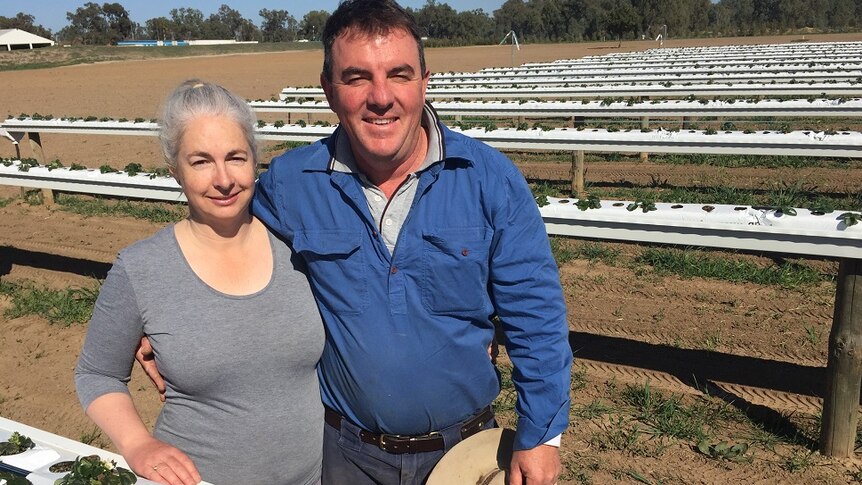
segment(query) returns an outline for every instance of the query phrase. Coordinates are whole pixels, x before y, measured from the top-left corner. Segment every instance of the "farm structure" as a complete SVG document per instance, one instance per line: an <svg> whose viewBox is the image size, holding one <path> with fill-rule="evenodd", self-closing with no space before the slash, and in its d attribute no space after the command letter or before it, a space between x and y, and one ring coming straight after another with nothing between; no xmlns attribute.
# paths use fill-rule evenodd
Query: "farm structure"
<svg viewBox="0 0 862 485"><path fill-rule="evenodd" d="M563 233L560 225L575 228L599 227L592 232L590 238L662 242L650 239L658 233L676 231L677 242L664 241L670 243L711 247L742 247L728 241L735 239L748 245L743 249L829 256L854 262L862 259L858 253L859 225L851 224L852 218L836 217L833 213L824 217L800 210L796 220L774 209L756 209L749 206L738 212L735 207L715 207L709 212L700 205L675 209L658 205L656 212L624 211L615 206L559 214L560 207L573 207L556 199L542 209L549 233ZM762 129L748 134L737 130L711 134L695 129L695 133L668 130L631 131L553 129L545 130L496 129L497 130L465 129L467 133L502 148L523 150L678 151L683 153L753 153L813 154L857 158L860 152L859 133L851 130L832 133L818 130L790 130L788 133L764 133ZM858 406L858 385L861 375L853 368L842 382L834 382L829 389L835 390L855 380L855 397L853 387L844 395L827 398L823 429L848 420ZM261 138L302 140L311 137L318 138L331 131L330 127L264 126L260 130ZM9 120L2 125L9 133L49 133L53 128L46 128L54 120ZM847 299L845 294L849 290L852 297L858 266L843 264L839 275L839 303ZM838 442L850 436L840 429L824 433L824 452L837 455L852 452L852 438L849 451L835 448L847 447ZM838 333L852 324L858 326L859 310L851 310L845 317L837 312L832 334ZM823 232L811 228L793 229L797 221L821 220L829 222ZM811 86L806 84L764 85L761 95L785 96L779 88L786 87ZM747 219L746 222L720 222L719 215L726 216L742 212L758 221L756 224ZM55 173L58 177L63 169L55 169L46 174L40 166L18 173L49 178ZM804 241L808 248L783 246L776 250L778 242L792 239ZM860 96L860 88L854 82L843 83L847 92L841 95ZM638 108L646 111L636 112L631 117L655 116L646 109L653 103L642 103ZM697 214L699 218L683 223L682 214ZM721 231L729 227L741 230L735 236ZM84 121L66 122L86 129ZM119 133L120 122L103 122L116 128ZM612 234L608 227L620 226L622 229ZM841 352L830 351L830 367L833 367L833 355ZM841 409L829 409L836 402L845 407ZM836 101L818 97L816 103ZM799 95L822 96L822 91ZM855 421L847 422L847 429L854 429ZM795 104L809 104L807 99L794 101ZM692 86L680 86L681 93L688 87L690 96ZM543 142L554 148L539 148ZM840 116L853 117L856 114L843 113ZM769 94L770 85L778 94ZM844 246L844 250L833 250L835 246ZM840 335L842 345L849 340ZM639 87L625 87L635 92ZM582 238L587 233L577 230ZM854 102L834 103L837 106ZM623 116L619 114L606 114L605 116ZM705 235L697 240L693 235ZM832 86L832 83L823 83L822 86ZM501 116L520 116L510 113ZM139 132L147 131L143 125ZM663 101L652 106L661 106ZM798 233L791 236L783 233ZM845 308L837 303L836 308ZM777 230L778 225L786 229Z"/></svg>

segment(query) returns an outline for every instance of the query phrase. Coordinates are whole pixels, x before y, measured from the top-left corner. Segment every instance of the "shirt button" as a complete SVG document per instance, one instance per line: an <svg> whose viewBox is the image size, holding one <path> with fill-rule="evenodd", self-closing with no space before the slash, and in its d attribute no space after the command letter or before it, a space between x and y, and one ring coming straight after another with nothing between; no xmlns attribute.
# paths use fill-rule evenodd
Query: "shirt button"
<svg viewBox="0 0 862 485"><path fill-rule="evenodd" d="M375 201L378 202L382 201L382 197L378 195L375 195L374 198Z"/></svg>
<svg viewBox="0 0 862 485"><path fill-rule="evenodd" d="M469 252L468 249L464 248L461 252L462 256L468 256Z"/></svg>
<svg viewBox="0 0 862 485"><path fill-rule="evenodd" d="M376 237L378 236L378 232L377 231L373 231L372 233L373 237L377 238Z"/></svg>
<svg viewBox="0 0 862 485"><path fill-rule="evenodd" d="M392 219L386 219L384 222L385 225L387 226L391 226L393 223Z"/></svg>
<svg viewBox="0 0 862 485"><path fill-rule="evenodd" d="M398 270L397 267L393 266L392 266L390 271L392 275L393 274L396 274Z"/></svg>

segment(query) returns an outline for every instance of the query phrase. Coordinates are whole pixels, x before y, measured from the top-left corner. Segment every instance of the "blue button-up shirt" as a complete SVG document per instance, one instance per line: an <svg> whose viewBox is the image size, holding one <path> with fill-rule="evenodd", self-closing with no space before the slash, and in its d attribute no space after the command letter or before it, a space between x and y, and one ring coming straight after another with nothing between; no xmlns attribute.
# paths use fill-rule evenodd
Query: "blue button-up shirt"
<svg viewBox="0 0 862 485"><path fill-rule="evenodd" d="M567 425L571 358L565 307L557 269L536 203L520 172L504 155L482 143L447 129L435 119L432 127L441 143L441 160L420 172L415 198L391 254L378 233L357 175L331 169L338 137L347 135L340 128L330 137L277 157L259 180L252 211L273 230L287 239L307 262L312 286L327 329L327 342L319 367L323 403L369 431L408 435L423 434L458 423L493 401L499 391L499 379L486 351L495 334L489 316L499 315L514 368L512 378L518 392L516 450L535 447L562 433Z"/></svg>

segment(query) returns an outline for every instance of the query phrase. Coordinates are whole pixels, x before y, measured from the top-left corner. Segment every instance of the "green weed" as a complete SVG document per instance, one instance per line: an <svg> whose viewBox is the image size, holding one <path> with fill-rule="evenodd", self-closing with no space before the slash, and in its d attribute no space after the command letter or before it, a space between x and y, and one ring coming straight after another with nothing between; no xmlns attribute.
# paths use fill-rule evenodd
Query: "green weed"
<svg viewBox="0 0 862 485"><path fill-rule="evenodd" d="M186 217L187 212L184 206L149 202L122 200L116 201L100 198L91 198L65 194L58 194L57 202L61 209L70 212L87 216L126 216L158 223L167 223L176 222Z"/></svg>
<svg viewBox="0 0 862 485"><path fill-rule="evenodd" d="M798 263L786 262L771 266L761 266L749 261L709 255L703 251L692 249L656 248L646 248L634 261L651 266L660 273L676 274L687 278L696 277L718 279L735 282L749 282L764 285L776 285L786 288L792 288L816 283L829 279L815 270Z"/></svg>
<svg viewBox="0 0 862 485"><path fill-rule="evenodd" d="M558 266L560 266L575 259L577 255L576 252L570 249L570 242L564 238L555 236L551 236L549 239L551 249Z"/></svg>
<svg viewBox="0 0 862 485"><path fill-rule="evenodd" d="M620 252L620 251L606 244L599 242L591 242L587 241L580 244L575 253L576 257L589 260L591 262L601 261L602 262L609 265L613 265L617 262Z"/></svg>
<svg viewBox="0 0 862 485"><path fill-rule="evenodd" d="M707 438L708 433L706 427L713 419L713 413L707 405L699 405L687 406L682 403L681 397L677 396L666 397L661 393L651 388L648 382L640 386L628 385L621 391L621 397L624 402L634 408L636 419L649 427L645 432L657 437L700 440Z"/></svg>
<svg viewBox="0 0 862 485"><path fill-rule="evenodd" d="M3 293L10 298L12 306L4 312L5 317L14 318L29 315L37 315L47 319L51 323L67 326L77 323L85 323L90 319L95 301L99 292L99 285L95 284L88 288L72 288L61 290L37 287L31 284L22 285L8 284L4 285Z"/></svg>
<svg viewBox="0 0 862 485"><path fill-rule="evenodd" d="M586 419L592 419L610 413L613 409L612 407L601 400L597 399L585 405L577 407L572 409L571 415L574 416Z"/></svg>

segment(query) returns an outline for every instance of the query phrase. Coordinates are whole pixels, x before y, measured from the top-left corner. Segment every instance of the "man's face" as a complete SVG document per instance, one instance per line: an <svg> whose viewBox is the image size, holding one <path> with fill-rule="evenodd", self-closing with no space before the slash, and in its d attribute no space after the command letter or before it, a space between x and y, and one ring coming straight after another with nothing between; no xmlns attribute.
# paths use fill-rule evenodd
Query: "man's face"
<svg viewBox="0 0 862 485"><path fill-rule="evenodd" d="M404 30L396 29L385 35L371 36L355 33L349 29L335 39L332 48L332 80L328 81L321 74L321 82L332 110L336 113L350 140L353 153L361 167L384 170L393 168L413 159L424 151L421 121L429 72L421 72L416 40Z"/></svg>

